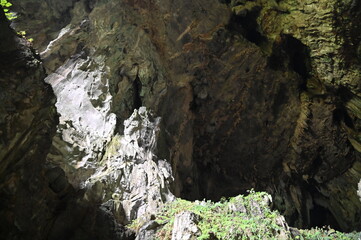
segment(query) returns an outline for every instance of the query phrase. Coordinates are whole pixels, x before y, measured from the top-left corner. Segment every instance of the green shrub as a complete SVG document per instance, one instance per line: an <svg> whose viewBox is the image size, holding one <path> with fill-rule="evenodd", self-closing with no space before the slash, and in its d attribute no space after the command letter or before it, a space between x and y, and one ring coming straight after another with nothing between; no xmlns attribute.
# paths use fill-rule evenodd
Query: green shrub
<svg viewBox="0 0 361 240"><path fill-rule="evenodd" d="M164 225L157 233L158 239L171 239L172 229L176 215L183 211L190 211L200 216L200 220L198 224L201 234L197 239L202 240L214 238L219 239L236 240L245 239L276 239L277 234L283 229L277 224L276 220L279 215L276 211L271 211L266 204L263 203L268 194L261 192L257 192L251 191L248 196L238 196L227 200L223 199L219 202L214 203L210 201L192 202L180 199L165 205L164 209L159 213L156 219L157 222ZM240 204L245 207L246 211L232 211L231 206Z"/></svg>
<svg viewBox="0 0 361 240"><path fill-rule="evenodd" d="M340 232L328 227L329 228L323 227L325 228L317 228L300 230L301 235L296 238L298 240L360 240L361 238L361 237L360 233L352 232L354 233L344 233Z"/></svg>
<svg viewBox="0 0 361 240"><path fill-rule="evenodd" d="M222 198L220 202L202 201L198 201L192 202L181 199L165 204L163 208L157 215L155 220L161 225L156 234L156 239L169 240L172 236L172 230L176 215L184 211L189 211L194 213L199 216L199 222L196 224L200 231L200 235L196 237L199 240L208 240L212 239L227 240L252 240L275 239L319 240L360 240L360 233L344 233L336 231L330 228L319 228L299 230L298 236L292 236L282 216L276 211L272 211L268 205L271 196L264 192L256 192L251 190L247 196L240 195L229 199ZM143 224L140 221L136 220L128 227L136 231L140 229Z"/></svg>

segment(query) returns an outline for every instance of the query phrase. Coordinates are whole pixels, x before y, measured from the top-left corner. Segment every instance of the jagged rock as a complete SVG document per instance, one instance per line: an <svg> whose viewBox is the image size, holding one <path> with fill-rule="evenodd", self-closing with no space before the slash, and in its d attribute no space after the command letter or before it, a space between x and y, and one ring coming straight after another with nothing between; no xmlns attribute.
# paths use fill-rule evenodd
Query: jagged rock
<svg viewBox="0 0 361 240"><path fill-rule="evenodd" d="M230 239L234 240L243 239L269 239L273 238L278 239L292 239L290 230L284 218L277 212L271 211L269 205L272 200L271 196L265 193L251 191L248 196L244 196L240 195L228 200L223 199L221 202L201 201L191 202L179 199L173 202L167 204L165 208L156 215L155 221L162 224L156 228L155 238L163 239L189 239L226 240Z"/></svg>
<svg viewBox="0 0 361 240"><path fill-rule="evenodd" d="M55 72L47 77L45 81L51 85L57 98L56 106L57 110L60 115L57 134L54 138L52 148L48 157L48 161L59 166L66 171L69 180L73 186L77 187L85 181L95 169L98 159L100 159L105 144L110 141L114 131L116 123L116 115L110 112L110 106L112 103L112 97L109 92L109 81L102 75L102 66L94 67L93 71L89 70L89 65L98 65L90 60L82 59L78 56L69 61Z"/></svg>
<svg viewBox="0 0 361 240"><path fill-rule="evenodd" d="M272 197L266 193L261 200L259 199L251 199L247 204L249 205L247 210L247 208L246 208L243 196L238 196L234 198L234 201L230 202L228 205L229 210L235 212L239 212L251 215L263 216L263 209L269 207L271 207L272 201Z"/></svg>
<svg viewBox="0 0 361 240"><path fill-rule="evenodd" d="M155 221L153 220L148 222L141 227L137 233L137 235L136 240L149 240L156 239L156 231L162 226Z"/></svg>
<svg viewBox="0 0 361 240"><path fill-rule="evenodd" d="M198 227L197 228L197 224L199 221L199 216L192 212L186 211L176 214L172 231L172 240L193 240L197 239L197 236L200 235L200 231Z"/></svg>
<svg viewBox="0 0 361 240"><path fill-rule="evenodd" d="M48 158L53 165L61 167L74 186L82 188L82 183L98 170L105 150L117 142L123 129L122 122L141 106L145 106L163 119L156 153L160 159L166 159L171 163L175 180L173 187L175 195L190 199L205 198L219 199L222 195L232 196L251 188L264 189L275 195L275 205L295 225L306 227L311 225L332 224L345 230L357 229L361 226L359 217L361 208L355 188L361 177L360 158L360 79L360 4L356 1L295 1L291 0L273 1L219 1L215 0L173 1L109 1L52 1L19 0L13 3L19 13L18 25L29 33L45 60L44 64L49 74L58 69L59 73L69 71L67 83L79 81L78 74L82 76L84 87L92 80L100 91L99 100L92 99L90 109L98 111L103 102L102 96L111 96L111 100L94 121L109 120L116 114L113 133L96 139L88 129L84 115L81 119L64 118ZM74 107L71 103L63 102L61 107ZM27 9L41 9L27 14ZM96 73L104 75L95 78ZM78 125L72 126L74 120Z"/></svg>
<svg viewBox="0 0 361 240"><path fill-rule="evenodd" d="M156 213L163 203L174 200L174 196L170 191L170 184L173 179L170 165L164 160L158 159L154 152L157 146L160 118L155 118L147 111L145 107L141 107L132 114L129 119L124 121L124 135L115 135L111 141L107 146L103 159L98 163L96 171L84 184L87 189L86 198L96 201L104 202L109 200L114 202L114 213L121 213L125 216L117 220L128 223L136 219L150 219L151 215Z"/></svg>
<svg viewBox="0 0 361 240"><path fill-rule="evenodd" d="M104 206L100 206L96 203L84 201L82 192L75 192L73 187L68 182L65 171L46 162L46 158L51 146L51 140L55 134L58 118L55 106L55 96L49 85L44 82L46 75L38 55L29 47L30 43L16 35L15 31L11 29L2 11L0 11L0 62L2 67L0 71L0 199L0 238L10 240L43 239L55 240L66 239L78 240L83 239L135 239L134 233L117 223L112 212Z"/></svg>
<svg viewBox="0 0 361 240"><path fill-rule="evenodd" d="M17 13L18 18L13 21L13 24L16 29L26 29L27 31L28 37L32 37L38 39L33 43L37 50L43 51L45 45L56 37L58 30L67 25L71 19L70 16L70 12L74 5L78 1L74 0L68 0L60 1L54 0L44 1L40 2L31 0L24 0L16 2L13 6L12 10ZM31 19L36 21L36 24L29 24L23 21L21 21L25 19Z"/></svg>

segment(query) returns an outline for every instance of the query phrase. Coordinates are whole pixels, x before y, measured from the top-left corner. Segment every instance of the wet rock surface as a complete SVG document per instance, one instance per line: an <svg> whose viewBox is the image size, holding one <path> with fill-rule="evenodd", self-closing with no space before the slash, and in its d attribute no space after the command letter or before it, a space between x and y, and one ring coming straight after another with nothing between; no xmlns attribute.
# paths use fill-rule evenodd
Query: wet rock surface
<svg viewBox="0 0 361 240"><path fill-rule="evenodd" d="M261 0L251 1L153 1L112 0L47 1L21 0L14 2L14 9L19 16L12 25L27 31L39 52L48 75L45 81L50 84L57 99L56 104L44 83L37 83L44 93L38 93L40 107L33 108L25 96L25 103L4 104L2 111L7 113L1 122L1 134L4 144L11 139L19 147L20 135L11 132L18 128L31 129L27 134L34 136L51 128L53 132L41 140L42 151L38 166L44 164L43 156L47 155L45 174L54 198L71 195L61 209L65 216L56 218L53 232L72 232L65 238L90 236L81 229L106 217L105 231L125 233L121 225L141 216L148 220L164 202L173 201L173 194L191 200L206 198L216 200L224 196L235 196L251 188L267 191L273 195L275 205L292 226L303 227L329 225L345 231L358 230L361 225L361 206L357 192L361 175L360 108L360 27L361 9L357 1L265 1ZM10 99L28 87L33 88L30 83L13 86L7 79L1 89L3 99ZM27 148L16 150L12 156L7 146L0 152L9 159L3 161L1 171L11 173L7 166L14 166L11 159L31 151ZM28 78L33 74L39 80L45 78L38 57L28 57L26 61L34 73L21 72ZM17 45L5 37L1 43L4 57L15 56ZM55 122L37 109L56 106L59 122L54 136ZM61 225L71 218L71 211L85 217L76 221L71 229L63 229ZM147 237L154 229L150 227L140 233ZM23 66L13 65L14 74ZM97 216L89 220L85 216L91 213ZM23 48L23 52L31 56L29 48ZM34 112L40 113L38 117L29 117ZM19 65L18 59L12 61Z"/></svg>

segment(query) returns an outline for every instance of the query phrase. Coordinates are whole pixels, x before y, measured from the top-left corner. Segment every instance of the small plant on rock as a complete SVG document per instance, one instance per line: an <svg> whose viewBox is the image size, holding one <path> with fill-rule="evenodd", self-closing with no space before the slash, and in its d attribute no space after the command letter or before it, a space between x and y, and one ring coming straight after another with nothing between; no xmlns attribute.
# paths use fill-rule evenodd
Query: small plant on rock
<svg viewBox="0 0 361 240"><path fill-rule="evenodd" d="M157 230L156 239L166 240L171 239L176 216L183 212L191 212L198 216L196 224L199 231L195 233L192 239L205 240L247 240L276 239L323 240L331 240L335 239L350 240L358 240L359 233L352 233L348 234L339 232L332 229L318 229L300 230L298 236L292 235L283 217L276 211L272 211L269 206L272 200L270 195L264 192L256 192L251 190L247 196L240 195L229 199L222 198L220 202L202 201L198 201L192 202L181 199L166 204L162 210L156 216L156 222L162 226Z"/></svg>
<svg viewBox="0 0 361 240"><path fill-rule="evenodd" d="M12 20L16 18L16 17L13 13L9 11L9 7L13 6L12 5L11 3L6 0L0 0L0 5L3 9L4 13L5 11L5 16L10 20Z"/></svg>
<svg viewBox="0 0 361 240"><path fill-rule="evenodd" d="M278 222L279 214L269 209L265 199L269 198L268 193L250 191L249 196L238 196L227 200L223 199L219 202L203 201L192 202L180 199L166 205L162 211L158 215L156 219L157 223L165 225L157 233L158 239L171 239L173 225L176 215L184 211L190 211L201 217L197 225L201 233L196 237L200 240L213 239L225 239L229 240L252 239L276 239L282 229Z"/></svg>

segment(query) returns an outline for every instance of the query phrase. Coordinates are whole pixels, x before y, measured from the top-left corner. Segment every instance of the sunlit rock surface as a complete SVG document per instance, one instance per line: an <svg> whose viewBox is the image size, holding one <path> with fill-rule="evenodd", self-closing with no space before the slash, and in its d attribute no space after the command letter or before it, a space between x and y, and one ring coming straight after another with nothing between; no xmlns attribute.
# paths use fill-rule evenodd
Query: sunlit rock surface
<svg viewBox="0 0 361 240"><path fill-rule="evenodd" d="M48 157L48 161L58 165L66 170L70 182L75 186L79 186L96 168L97 160L101 158L106 143L110 141L116 126L116 115L110 112L110 106L112 102L112 97L109 92L109 85L108 80L102 75L101 66L97 67L94 71L88 70L89 65L97 64L89 60L81 59L79 55L78 57L70 60L63 66L59 68L56 72L48 76L45 81L51 85L57 98L56 107L59 114L59 122L57 134L53 140L53 145ZM80 172L76 171L80 168Z"/></svg>
<svg viewBox="0 0 361 240"><path fill-rule="evenodd" d="M160 118L153 118L144 106L137 110L135 110L131 117L124 122L124 135L115 135L106 147L106 151L102 159L97 165L97 171L84 183L87 190L85 197L91 199L96 199L96 201L105 202L109 200L113 202L116 208L115 212L121 222L129 223L133 220L141 218L150 220L151 215L154 215L165 202L174 200L174 196L170 191L170 184L173 179L171 167L169 163L165 160L160 159L154 154L158 138Z"/></svg>
<svg viewBox="0 0 361 240"><path fill-rule="evenodd" d="M233 196L252 188L269 192L274 196L274 204L293 226L303 227L329 225L347 231L361 228L361 207L357 191L361 175L360 153L361 149L360 52L361 31L360 27L361 5L356 1L262 1L218 1L214 0L174 1L152 1L112 0L48 1L20 0L13 3L19 16L13 25L27 31L44 60L44 67L49 75L46 81L51 84L58 99L56 104L60 120L48 157L48 166L63 168L64 174L77 190L86 191L86 201L110 201L111 209L123 207L125 212L111 210L118 222L127 221L143 214L146 207L134 207L131 202L128 209L116 201L122 197L129 200L138 193L142 201L148 197L142 191L123 194L130 176L157 178L158 174L134 170L142 166L160 170L164 159L171 164L174 180L170 190L176 195L189 199L209 198L217 201L221 196ZM151 151L143 150L141 145L130 144L123 122L143 105L155 115L161 118L161 123L152 125L160 128L156 147ZM139 150L139 156L122 147L125 142ZM124 156L130 156L132 167L124 166ZM140 162L134 159L153 159L154 154L156 160ZM123 184L113 185L115 179L123 180ZM168 169L163 177L170 180ZM155 193L159 196L157 181Z"/></svg>

